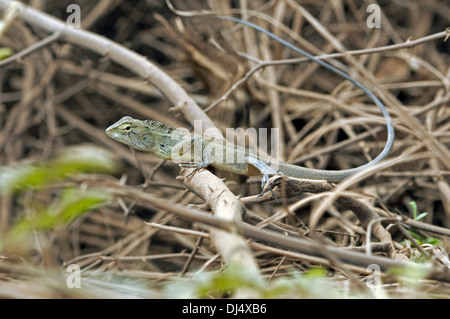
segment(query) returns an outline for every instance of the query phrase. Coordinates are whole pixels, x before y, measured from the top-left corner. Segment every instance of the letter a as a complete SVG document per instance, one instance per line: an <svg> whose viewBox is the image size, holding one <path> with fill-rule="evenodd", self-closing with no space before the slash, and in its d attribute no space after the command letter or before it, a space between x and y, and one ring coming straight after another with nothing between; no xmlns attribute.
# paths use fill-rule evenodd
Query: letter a
<svg viewBox="0 0 450 319"><path fill-rule="evenodd" d="M373 28L380 28L381 26L381 22L380 24L381 18L381 11L379 5L375 4L369 4L366 11L367 13L371 12L366 21L367 26L372 29Z"/></svg>
<svg viewBox="0 0 450 319"><path fill-rule="evenodd" d="M72 273L67 277L66 282L67 287L71 289L74 288L81 288L81 272L80 267L76 264L71 264L67 267L66 272Z"/></svg>
<svg viewBox="0 0 450 319"><path fill-rule="evenodd" d="M67 6L66 12L72 12L67 19L66 22L67 25L76 28L80 28L81 26L80 22L81 10L79 5L75 4L71 4Z"/></svg>

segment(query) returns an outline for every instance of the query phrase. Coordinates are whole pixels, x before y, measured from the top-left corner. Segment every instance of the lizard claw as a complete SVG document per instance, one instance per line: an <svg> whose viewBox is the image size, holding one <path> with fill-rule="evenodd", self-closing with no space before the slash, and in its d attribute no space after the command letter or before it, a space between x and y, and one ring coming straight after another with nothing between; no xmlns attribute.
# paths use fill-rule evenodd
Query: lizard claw
<svg viewBox="0 0 450 319"><path fill-rule="evenodd" d="M197 163L199 162L192 162L188 163L180 163L179 165L180 167L191 168L196 168L185 177L187 178L193 174L194 173L198 171L203 168L205 168L209 166L209 163L205 162Z"/></svg>
<svg viewBox="0 0 450 319"><path fill-rule="evenodd" d="M261 197L266 191L266 187L269 180L269 174L264 174L262 179L261 180L261 186L262 190L260 194L257 195L257 197ZM273 198L277 201L278 201L278 199L275 194L272 187L270 187L270 191L272 194Z"/></svg>

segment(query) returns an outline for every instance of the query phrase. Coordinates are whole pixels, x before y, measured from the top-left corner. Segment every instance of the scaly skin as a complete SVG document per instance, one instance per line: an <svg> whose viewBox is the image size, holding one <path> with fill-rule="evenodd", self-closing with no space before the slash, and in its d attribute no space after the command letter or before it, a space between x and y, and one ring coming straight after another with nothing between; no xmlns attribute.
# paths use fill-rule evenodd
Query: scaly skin
<svg viewBox="0 0 450 319"><path fill-rule="evenodd" d="M337 182L349 176L372 166L388 156L393 145L394 139L394 130L391 118L384 105L370 90L348 74L296 47L279 37L255 24L238 18L219 16L210 17L237 22L245 25L265 34L276 41L323 67L328 69L347 80L363 91L377 106L385 119L387 128L387 139L385 147L377 157L365 165L347 170L324 170L312 169L293 165L272 159L266 155L262 155L251 152L240 146L202 136L194 136L187 132L181 132L158 122L149 120L145 121L135 120L128 116L123 118L116 123L107 128L106 132L111 138L142 151L152 152L161 158L175 160L183 165L201 168L211 166L238 174L245 175L255 175L260 174L264 175L262 182L263 186L270 175L283 174L291 177L324 180L331 182ZM231 154L231 159L226 157Z"/></svg>
<svg viewBox="0 0 450 319"><path fill-rule="evenodd" d="M197 167L202 168L210 165L216 168L242 175L264 175L263 184L267 179L268 175L274 175L279 174L293 177L320 180L325 180L329 182L337 182L355 173L372 166L386 155L386 151L370 162L362 166L346 170L321 170L302 167L275 160L265 155L254 153L238 145L206 136L195 136L186 131L172 128L159 122L148 120L142 121L126 116L106 129L106 135L122 143L144 152L151 152L161 158L177 162L184 166ZM227 154L231 154L232 156L227 158Z"/></svg>

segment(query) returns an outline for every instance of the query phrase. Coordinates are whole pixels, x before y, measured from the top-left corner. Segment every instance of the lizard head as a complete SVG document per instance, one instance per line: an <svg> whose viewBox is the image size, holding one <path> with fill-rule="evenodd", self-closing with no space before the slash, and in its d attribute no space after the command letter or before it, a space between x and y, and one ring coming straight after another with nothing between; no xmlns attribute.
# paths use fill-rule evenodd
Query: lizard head
<svg viewBox="0 0 450 319"><path fill-rule="evenodd" d="M174 129L162 123L151 120L137 120L129 116L125 116L105 130L106 134L113 139L141 151L152 152L158 156L165 159L170 159L170 147L173 137L171 134L174 130Z"/></svg>
<svg viewBox="0 0 450 319"><path fill-rule="evenodd" d="M129 145L137 149L141 149L139 142L143 132L143 122L139 120L134 119L129 116L125 116L105 130L106 134L111 138L124 144Z"/></svg>

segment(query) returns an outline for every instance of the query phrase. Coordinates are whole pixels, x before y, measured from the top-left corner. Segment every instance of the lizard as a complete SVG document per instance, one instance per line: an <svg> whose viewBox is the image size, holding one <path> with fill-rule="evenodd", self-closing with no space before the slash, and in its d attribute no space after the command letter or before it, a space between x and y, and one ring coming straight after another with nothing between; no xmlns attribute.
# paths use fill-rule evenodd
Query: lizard
<svg viewBox="0 0 450 319"><path fill-rule="evenodd" d="M251 151L242 146L212 137L195 135L188 132L179 130L153 120L139 120L126 116L107 128L105 132L111 138L141 151L154 153L158 157L179 162L180 166L191 167L198 169L210 166L237 174L250 176L255 175L263 175L261 183L264 191L264 187L270 175L284 175L292 177L319 180L325 180L329 182L338 182L349 176L373 166L388 156L392 148L394 140L394 130L391 118L383 103L365 86L343 71L294 46L288 42L259 26L242 19L231 17L216 16L216 18L233 21L243 24L263 33L278 42L346 79L359 88L374 102L381 112L386 122L387 132L387 141L379 155L369 162L361 166L344 170L325 170L302 167L273 159L266 155Z"/></svg>

